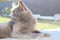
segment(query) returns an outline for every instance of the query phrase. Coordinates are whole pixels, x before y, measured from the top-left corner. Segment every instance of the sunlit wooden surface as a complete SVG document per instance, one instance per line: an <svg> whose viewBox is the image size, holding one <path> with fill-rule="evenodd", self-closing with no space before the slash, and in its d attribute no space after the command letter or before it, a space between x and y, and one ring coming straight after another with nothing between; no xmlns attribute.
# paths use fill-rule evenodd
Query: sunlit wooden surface
<svg viewBox="0 0 60 40"><path fill-rule="evenodd" d="M41 31L47 33L48 33L52 36L51 37L43 38L12 38L0 39L1 40L60 40L60 31Z"/></svg>

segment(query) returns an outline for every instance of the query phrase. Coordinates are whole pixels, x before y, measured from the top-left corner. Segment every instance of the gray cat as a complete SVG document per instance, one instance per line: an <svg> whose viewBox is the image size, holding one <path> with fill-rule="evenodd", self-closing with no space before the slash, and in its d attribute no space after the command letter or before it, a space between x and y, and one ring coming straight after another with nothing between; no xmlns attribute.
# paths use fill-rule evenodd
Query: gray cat
<svg viewBox="0 0 60 40"><path fill-rule="evenodd" d="M32 14L31 10L26 6L22 0L20 0L19 2L18 0L18 5L17 6L12 8L11 11L12 17L11 15L11 20L5 23L1 24L0 25L0 38L4 38L15 37L19 37L17 38L24 37L31 37L44 36L49 36L49 34L47 34L40 32L36 30L35 31L35 27L37 20ZM37 33L39 34L34 34Z"/></svg>
<svg viewBox="0 0 60 40"><path fill-rule="evenodd" d="M17 6L11 9L12 16L11 17L11 18L15 23L13 27L13 32L19 32L23 33L30 32L34 31L35 23L36 25L36 20L34 16L33 17L32 13L26 6L22 1L19 1Z"/></svg>
<svg viewBox="0 0 60 40"><path fill-rule="evenodd" d="M12 37L21 37L24 36L25 33L28 34L28 33L40 33L39 31L35 31L35 26L37 21L36 18L32 14L31 10L24 4L24 2L21 0L18 1L18 5L14 7L11 9L11 14L12 14L11 18L16 23L13 25ZM25 35L26 38L26 35ZM22 33L22 34L21 33ZM21 34L21 35L20 34Z"/></svg>

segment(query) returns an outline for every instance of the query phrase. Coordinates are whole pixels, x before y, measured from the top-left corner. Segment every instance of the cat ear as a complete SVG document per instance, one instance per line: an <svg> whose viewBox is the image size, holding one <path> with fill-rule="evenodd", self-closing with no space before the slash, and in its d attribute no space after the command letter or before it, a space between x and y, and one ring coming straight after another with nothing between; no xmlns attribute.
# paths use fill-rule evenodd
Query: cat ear
<svg viewBox="0 0 60 40"><path fill-rule="evenodd" d="M24 7L24 5L22 1L20 0L18 2L19 9L20 7L21 11Z"/></svg>

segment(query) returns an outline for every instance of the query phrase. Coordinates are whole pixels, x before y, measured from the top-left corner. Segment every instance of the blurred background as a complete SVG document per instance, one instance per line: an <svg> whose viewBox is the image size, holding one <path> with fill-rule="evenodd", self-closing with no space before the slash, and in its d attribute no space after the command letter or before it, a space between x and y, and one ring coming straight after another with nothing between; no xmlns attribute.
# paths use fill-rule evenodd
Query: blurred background
<svg viewBox="0 0 60 40"><path fill-rule="evenodd" d="M34 15L36 17L38 21L36 27L37 30L42 30L49 29L60 28L60 0L23 0L23 1L26 5L29 9L30 8L33 13L33 17ZM12 6L16 6L17 4L17 0L0 0L0 23L4 23L10 20L10 15L11 17L10 13L11 15L10 8L11 10Z"/></svg>

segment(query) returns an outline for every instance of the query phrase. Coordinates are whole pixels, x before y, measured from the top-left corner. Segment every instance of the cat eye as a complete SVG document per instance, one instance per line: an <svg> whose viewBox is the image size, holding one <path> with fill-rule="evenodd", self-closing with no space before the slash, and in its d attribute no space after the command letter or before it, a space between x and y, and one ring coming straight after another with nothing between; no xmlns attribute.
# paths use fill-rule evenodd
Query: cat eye
<svg viewBox="0 0 60 40"><path fill-rule="evenodd" d="M16 14L13 14L13 16L20 17Z"/></svg>

